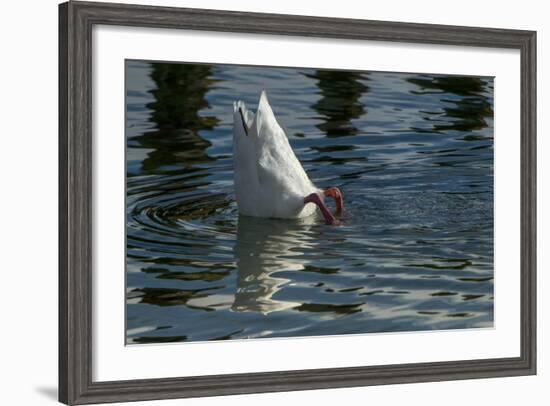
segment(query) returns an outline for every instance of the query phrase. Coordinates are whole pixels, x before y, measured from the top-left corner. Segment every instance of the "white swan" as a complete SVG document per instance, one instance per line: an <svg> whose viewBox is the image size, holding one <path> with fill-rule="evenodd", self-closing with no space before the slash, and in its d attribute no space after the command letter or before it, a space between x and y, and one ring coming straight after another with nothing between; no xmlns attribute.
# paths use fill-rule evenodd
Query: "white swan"
<svg viewBox="0 0 550 406"><path fill-rule="evenodd" d="M248 110L242 101L234 102L234 129L233 133L234 179L237 204L240 213L246 216L276 218L297 218L309 216L315 213L317 205L327 224L338 224L337 220L324 203L324 196L332 197L336 202L337 214L343 210L342 195L338 188L319 189L311 182L295 155L283 130L276 120L267 98L266 92L262 90L256 115Z"/></svg>

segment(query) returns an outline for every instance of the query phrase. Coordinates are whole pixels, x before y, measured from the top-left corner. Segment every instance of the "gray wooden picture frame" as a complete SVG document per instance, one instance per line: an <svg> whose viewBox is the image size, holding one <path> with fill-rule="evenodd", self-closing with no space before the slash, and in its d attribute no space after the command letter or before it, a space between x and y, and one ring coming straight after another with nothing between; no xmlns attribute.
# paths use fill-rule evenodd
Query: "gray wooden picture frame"
<svg viewBox="0 0 550 406"><path fill-rule="evenodd" d="M70 2L59 5L59 401L68 404L78 404L222 395L434 381L525 375L536 374L536 32L528 31L328 18L99 3ZM521 355L516 358L482 359L459 361L290 371L157 379L99 382L92 380L92 170L92 29L95 24L319 37L517 49L521 56L521 135L521 255Z"/></svg>

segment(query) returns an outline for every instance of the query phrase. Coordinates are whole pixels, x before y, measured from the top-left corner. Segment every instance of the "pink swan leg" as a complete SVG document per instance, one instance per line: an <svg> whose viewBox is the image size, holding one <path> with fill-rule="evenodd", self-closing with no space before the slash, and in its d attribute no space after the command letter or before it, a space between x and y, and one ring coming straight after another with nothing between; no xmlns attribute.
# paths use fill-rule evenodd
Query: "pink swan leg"
<svg viewBox="0 0 550 406"><path fill-rule="evenodd" d="M324 191L324 195L330 197L331 197L335 200L336 206L336 214L341 214L343 210L343 197L341 191L336 187L332 187L325 190Z"/></svg>
<svg viewBox="0 0 550 406"><path fill-rule="evenodd" d="M304 198L304 204L311 203L316 204L319 208L321 212L324 217L326 224L331 225L336 225L340 223L330 212L325 204L323 200L318 193L312 193Z"/></svg>

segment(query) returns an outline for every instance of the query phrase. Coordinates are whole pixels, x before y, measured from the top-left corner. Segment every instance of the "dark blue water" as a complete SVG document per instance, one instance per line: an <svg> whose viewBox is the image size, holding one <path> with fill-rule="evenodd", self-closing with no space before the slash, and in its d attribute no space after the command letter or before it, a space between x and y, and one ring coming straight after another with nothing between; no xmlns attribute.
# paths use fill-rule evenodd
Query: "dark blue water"
<svg viewBox="0 0 550 406"><path fill-rule="evenodd" d="M487 327L493 324L493 78L374 72L352 72L300 69L130 62L126 66L127 106L127 343L146 343ZM341 227L326 226L321 218L312 217L301 221L239 218L233 192L232 153L232 102L240 98L255 110L261 89L266 88L274 111L311 180L320 188L338 186L343 192L346 210Z"/></svg>

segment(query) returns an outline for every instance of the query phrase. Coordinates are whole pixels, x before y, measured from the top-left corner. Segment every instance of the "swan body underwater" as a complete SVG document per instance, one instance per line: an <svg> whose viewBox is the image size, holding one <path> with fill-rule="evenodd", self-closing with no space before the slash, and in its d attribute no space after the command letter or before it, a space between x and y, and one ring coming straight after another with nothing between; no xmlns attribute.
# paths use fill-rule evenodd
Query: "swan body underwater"
<svg viewBox="0 0 550 406"><path fill-rule="evenodd" d="M286 135L276 119L264 90L261 94L256 114L247 109L243 101L234 102L233 148L235 192L239 213L247 216L269 218L301 218L313 215L319 209L327 224L335 225L340 223L325 205L324 197L334 198L336 205L336 214L340 214L343 209L342 194L338 188L319 189L311 181L293 151Z"/></svg>

